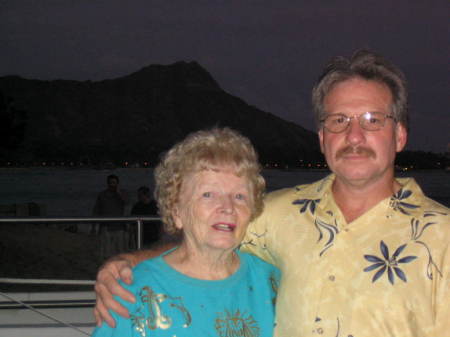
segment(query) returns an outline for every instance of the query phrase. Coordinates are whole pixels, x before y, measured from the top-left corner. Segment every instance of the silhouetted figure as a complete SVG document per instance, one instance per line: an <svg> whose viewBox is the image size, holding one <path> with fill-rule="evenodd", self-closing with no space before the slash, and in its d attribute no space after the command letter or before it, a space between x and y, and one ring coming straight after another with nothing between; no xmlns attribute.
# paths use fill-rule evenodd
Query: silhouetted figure
<svg viewBox="0 0 450 337"><path fill-rule="evenodd" d="M107 178L107 189L99 193L93 211L93 216L112 217L119 217L124 216L125 211L125 207L128 202L128 197L127 192L119 188L119 178L115 175L109 175ZM101 223L100 228L100 238L101 242L100 253L102 259L107 258L115 254L129 250L129 237L126 224L121 222L111 222L109 223Z"/></svg>
<svg viewBox="0 0 450 337"><path fill-rule="evenodd" d="M133 207L131 211L131 215L139 215L158 216L158 208L155 200L151 197L149 188L145 186L141 186L137 192L138 197L138 201ZM143 240L145 245L149 245L159 240L161 235L161 231L162 225L160 221L145 221L143 228Z"/></svg>

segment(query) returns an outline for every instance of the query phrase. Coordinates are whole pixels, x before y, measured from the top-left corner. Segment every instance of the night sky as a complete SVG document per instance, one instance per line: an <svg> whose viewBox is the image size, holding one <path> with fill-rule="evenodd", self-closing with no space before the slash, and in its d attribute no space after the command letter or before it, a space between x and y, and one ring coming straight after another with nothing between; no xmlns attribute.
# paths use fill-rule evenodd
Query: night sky
<svg viewBox="0 0 450 337"><path fill-rule="evenodd" d="M449 22L450 3L446 0L388 0L308 1L304 0L244 1L113 0L0 0L0 76L17 75L27 78L46 80L58 79L99 80L124 76L151 64L170 64L177 61L196 61L210 72L224 90L263 110L268 111L313 130L310 102L310 91L324 64L334 55L350 56L355 49L366 47L382 53L400 67L405 73L409 82L411 128L408 149L443 152L450 142L449 85Z"/></svg>

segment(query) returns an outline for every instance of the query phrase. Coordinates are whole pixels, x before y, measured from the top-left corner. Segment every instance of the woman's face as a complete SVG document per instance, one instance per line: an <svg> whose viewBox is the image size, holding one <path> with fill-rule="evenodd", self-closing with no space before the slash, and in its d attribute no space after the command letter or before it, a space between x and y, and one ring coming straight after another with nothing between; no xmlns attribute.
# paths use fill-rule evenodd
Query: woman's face
<svg viewBox="0 0 450 337"><path fill-rule="evenodd" d="M203 251L231 251L238 246L243 238L250 219L253 200L249 180L245 177L237 177L231 169L219 168L219 170L206 170L193 173L185 178L182 185L178 203L174 212L174 218L177 228L182 229L184 233L184 243L195 249Z"/></svg>

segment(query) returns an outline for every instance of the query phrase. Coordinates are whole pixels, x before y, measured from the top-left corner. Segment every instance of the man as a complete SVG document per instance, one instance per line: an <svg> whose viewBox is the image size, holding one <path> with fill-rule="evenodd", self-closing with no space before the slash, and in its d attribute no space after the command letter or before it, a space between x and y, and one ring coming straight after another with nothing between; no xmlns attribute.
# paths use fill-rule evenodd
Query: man
<svg viewBox="0 0 450 337"><path fill-rule="evenodd" d="M277 324L274 336L283 337L314 336L376 337L443 336L448 333L450 261L450 210L426 197L413 179L394 179L394 162L396 153L402 150L407 140L407 93L403 75L397 68L382 57L369 51L358 51L349 60L338 56L329 63L313 90L313 105L318 124L318 132L321 149L333 174L315 183L274 192L267 195L264 213L250 225L242 247L278 266L283 273L277 300ZM117 309L105 291L105 284L116 293L120 293L113 279L121 277L130 283L130 271L123 260L119 263L110 265L99 273L96 289L104 296L99 301L96 314L106 317L103 305ZM140 257L129 257L133 263L147 254L142 251Z"/></svg>
<svg viewBox="0 0 450 337"><path fill-rule="evenodd" d="M125 207L128 202L128 197L127 192L119 188L119 180L118 176L112 174L107 177L107 189L99 193L93 211L93 216L110 217L122 217L125 213ZM125 224L120 222L112 222L110 223L102 223L100 230L100 238L101 242L100 247L101 253L100 251L101 258L105 259L121 252L128 250L128 237Z"/></svg>
<svg viewBox="0 0 450 337"><path fill-rule="evenodd" d="M158 211L157 206L155 200L151 198L150 191L149 187L144 186L138 187L137 194L138 201L134 204L131 211L131 215L151 215L158 216Z"/></svg>
<svg viewBox="0 0 450 337"><path fill-rule="evenodd" d="M158 210L157 205L155 200L151 197L149 188L145 186L140 186L137 192L138 202L134 204L131 211L131 215L143 215L158 216ZM144 233L144 243L147 245L151 244L159 240L161 233L161 221L150 221L144 223L143 231Z"/></svg>

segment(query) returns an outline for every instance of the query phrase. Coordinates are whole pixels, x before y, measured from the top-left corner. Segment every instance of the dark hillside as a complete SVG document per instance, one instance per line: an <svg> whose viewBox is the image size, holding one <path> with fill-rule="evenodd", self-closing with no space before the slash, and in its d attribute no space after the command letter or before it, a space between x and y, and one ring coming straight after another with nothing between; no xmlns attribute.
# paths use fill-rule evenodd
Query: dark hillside
<svg viewBox="0 0 450 337"><path fill-rule="evenodd" d="M14 76L0 77L0 117L4 122L4 140L0 148L0 159L30 162L44 160L97 162L116 161L155 161L160 153L192 131L211 126L229 126L241 131L253 141L264 163L271 162L294 164L301 159L306 161L320 158L317 137L314 133L247 104L242 100L223 91L209 73L195 62L178 62L171 65L151 65L129 75L120 78L95 82L87 81L83 82L63 80L48 81L30 80Z"/></svg>

